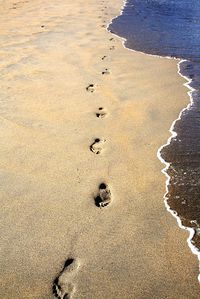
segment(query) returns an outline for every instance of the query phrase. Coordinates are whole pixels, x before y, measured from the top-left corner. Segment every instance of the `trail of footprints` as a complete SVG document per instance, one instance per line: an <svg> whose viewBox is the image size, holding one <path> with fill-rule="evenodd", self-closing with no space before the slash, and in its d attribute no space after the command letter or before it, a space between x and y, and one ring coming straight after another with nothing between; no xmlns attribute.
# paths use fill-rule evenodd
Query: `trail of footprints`
<svg viewBox="0 0 200 299"><path fill-rule="evenodd" d="M107 206L111 203L112 197L111 192L109 186L105 183L101 183L99 186L99 190L97 195L95 196L94 201L96 206L100 208L106 207ZM100 138L95 138L90 147L89 146L91 152L97 155L99 155L102 153L106 139ZM103 119L107 116L107 112L103 107L99 107L96 113L95 113L97 118ZM90 84L86 87L86 91L94 93L96 85L94 84ZM101 75L109 75L110 73L110 69L106 68L102 71ZM105 55L101 57L101 60L104 60L108 57ZM114 50L115 48L116 47L112 46L111 45L110 50ZM109 41L113 41L115 39L110 37ZM106 25L102 25L103 28Z"/></svg>
<svg viewBox="0 0 200 299"><path fill-rule="evenodd" d="M52 288L52 292L55 298L60 299L71 299L75 291L75 284L72 282L77 273L80 266L80 262L70 256L66 261L63 268L59 274L54 280ZM112 196L110 188L105 182L99 184L97 193L94 198L94 202L97 207L101 209L109 205L112 200ZM95 138L89 148L92 153L96 155L100 155L104 149L105 142L107 141L103 138ZM104 107L99 107L96 112L95 116L100 119L104 119L108 114ZM86 87L86 91L90 93L94 93L98 85L91 83ZM104 75L109 75L110 71L106 67L101 74ZM116 46L112 45L108 50L114 50ZM105 55L100 58L103 61L108 57ZM110 37L109 41L113 41L115 39ZM105 28L106 26L104 23L101 27ZM107 8L106 6L101 10L103 11ZM103 18L100 15L99 18ZM104 3L104 1L101 2Z"/></svg>

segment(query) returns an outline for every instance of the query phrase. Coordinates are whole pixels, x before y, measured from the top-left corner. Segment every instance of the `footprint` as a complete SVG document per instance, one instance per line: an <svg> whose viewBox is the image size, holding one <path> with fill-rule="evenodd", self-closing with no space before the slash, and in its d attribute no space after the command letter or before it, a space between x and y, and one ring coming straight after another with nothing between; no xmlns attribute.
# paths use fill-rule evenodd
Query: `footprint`
<svg viewBox="0 0 200 299"><path fill-rule="evenodd" d="M111 191L110 191L109 187L105 183L101 183L99 186L99 192L97 196L96 196L94 200L95 200L95 205L98 207L102 208L110 204L112 199Z"/></svg>
<svg viewBox="0 0 200 299"><path fill-rule="evenodd" d="M97 111L96 116L99 118L104 118L107 114L104 109L103 107L99 107L98 109L98 113Z"/></svg>
<svg viewBox="0 0 200 299"><path fill-rule="evenodd" d="M107 75L110 74L110 71L106 68L103 72L102 70L102 75L106 75L105 74Z"/></svg>
<svg viewBox="0 0 200 299"><path fill-rule="evenodd" d="M101 25L102 28L105 28L107 26L105 25Z"/></svg>
<svg viewBox="0 0 200 299"><path fill-rule="evenodd" d="M104 55L101 59L104 60L107 56Z"/></svg>
<svg viewBox="0 0 200 299"><path fill-rule="evenodd" d="M86 88L87 91L93 93L95 90L95 85L93 84L89 84Z"/></svg>
<svg viewBox="0 0 200 299"><path fill-rule="evenodd" d="M66 261L62 271L60 273L58 277L54 280L52 290L54 297L60 299L70 299L73 294L75 290L75 288L73 284L72 284L70 280L76 272L76 271L79 267L79 263L73 258L68 258Z"/></svg>
<svg viewBox="0 0 200 299"><path fill-rule="evenodd" d="M113 41L114 39L115 38L110 38L109 41Z"/></svg>
<svg viewBox="0 0 200 299"><path fill-rule="evenodd" d="M110 50L114 50L115 48L115 46L111 46L110 49Z"/></svg>
<svg viewBox="0 0 200 299"><path fill-rule="evenodd" d="M102 138L102 140L98 138L97 137L91 145L90 144L90 149L93 153L98 154L100 154L103 148L103 144L104 144L106 140L103 140Z"/></svg>

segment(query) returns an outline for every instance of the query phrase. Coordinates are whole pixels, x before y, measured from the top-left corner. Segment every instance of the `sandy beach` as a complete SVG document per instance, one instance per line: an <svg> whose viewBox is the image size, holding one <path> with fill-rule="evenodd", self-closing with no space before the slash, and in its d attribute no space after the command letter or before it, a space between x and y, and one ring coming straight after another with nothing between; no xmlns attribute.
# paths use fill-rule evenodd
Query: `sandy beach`
<svg viewBox="0 0 200 299"><path fill-rule="evenodd" d="M8 299L51 298L75 299L154 298L200 298L198 276L199 272L197 257L191 253L187 243L188 232L181 230L172 216L166 210L163 199L166 179L161 172L164 166L157 157L157 152L170 136L169 128L189 101L185 80L177 74L177 61L150 56L125 49L121 40L107 31L106 27L113 17L120 13L122 0L82 1L41 0L13 2L15 1L1 1L0 33L1 37L0 60L1 76L0 85L1 103L0 107L1 223L1 285L0 298Z"/></svg>

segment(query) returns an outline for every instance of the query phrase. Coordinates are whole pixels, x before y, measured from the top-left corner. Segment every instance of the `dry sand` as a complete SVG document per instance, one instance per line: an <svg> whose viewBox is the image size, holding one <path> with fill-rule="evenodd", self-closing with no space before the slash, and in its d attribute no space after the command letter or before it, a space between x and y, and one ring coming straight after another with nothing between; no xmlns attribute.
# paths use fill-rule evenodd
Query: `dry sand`
<svg viewBox="0 0 200 299"><path fill-rule="evenodd" d="M53 298L52 289L54 279L60 275L62 287L73 294L73 299L156 298L199 298L198 269L197 259L190 251L186 242L188 233L178 228L176 221L165 209L163 201L165 190L165 178L161 171L163 167L157 157L157 151L170 135L168 131L172 122L189 100L183 85L184 79L177 75L177 61L152 57L124 49L120 40L107 32L104 25L120 11L122 0L88 1L39 0L15 2L0 0L0 23L1 45L0 49L1 67L0 143L1 185L1 298L38 299ZM101 209L95 206L94 198L98 193L98 187L101 182L108 184L112 197L111 203ZM62 272L65 261L70 257L75 259L72 265ZM89 149L96 138L102 139L100 144L94 146L99 155ZM106 114L104 118L96 117L99 107L103 107ZM95 84L93 93L85 89L89 84ZM102 75L106 67L109 73Z"/></svg>

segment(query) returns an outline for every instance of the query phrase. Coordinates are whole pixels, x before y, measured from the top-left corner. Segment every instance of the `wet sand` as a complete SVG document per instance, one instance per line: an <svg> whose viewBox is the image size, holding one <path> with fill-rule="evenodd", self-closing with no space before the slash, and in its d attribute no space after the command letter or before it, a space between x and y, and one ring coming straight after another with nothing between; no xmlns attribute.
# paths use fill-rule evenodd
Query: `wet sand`
<svg viewBox="0 0 200 299"><path fill-rule="evenodd" d="M38 0L31 2L3 2L0 9L1 57L1 108L0 152L1 174L1 244L1 298L33 298L43 299L56 297L65 298L109 299L120 298L199 298L198 259L191 253L186 241L188 233L178 228L176 221L166 210L163 201L165 190L165 177L160 171L164 167L157 158L157 150L170 137L169 129L173 121L189 101L183 79L177 73L177 61L153 57L123 49L121 40L107 32L105 26L120 10L123 1L80 1L72 2Z"/></svg>

